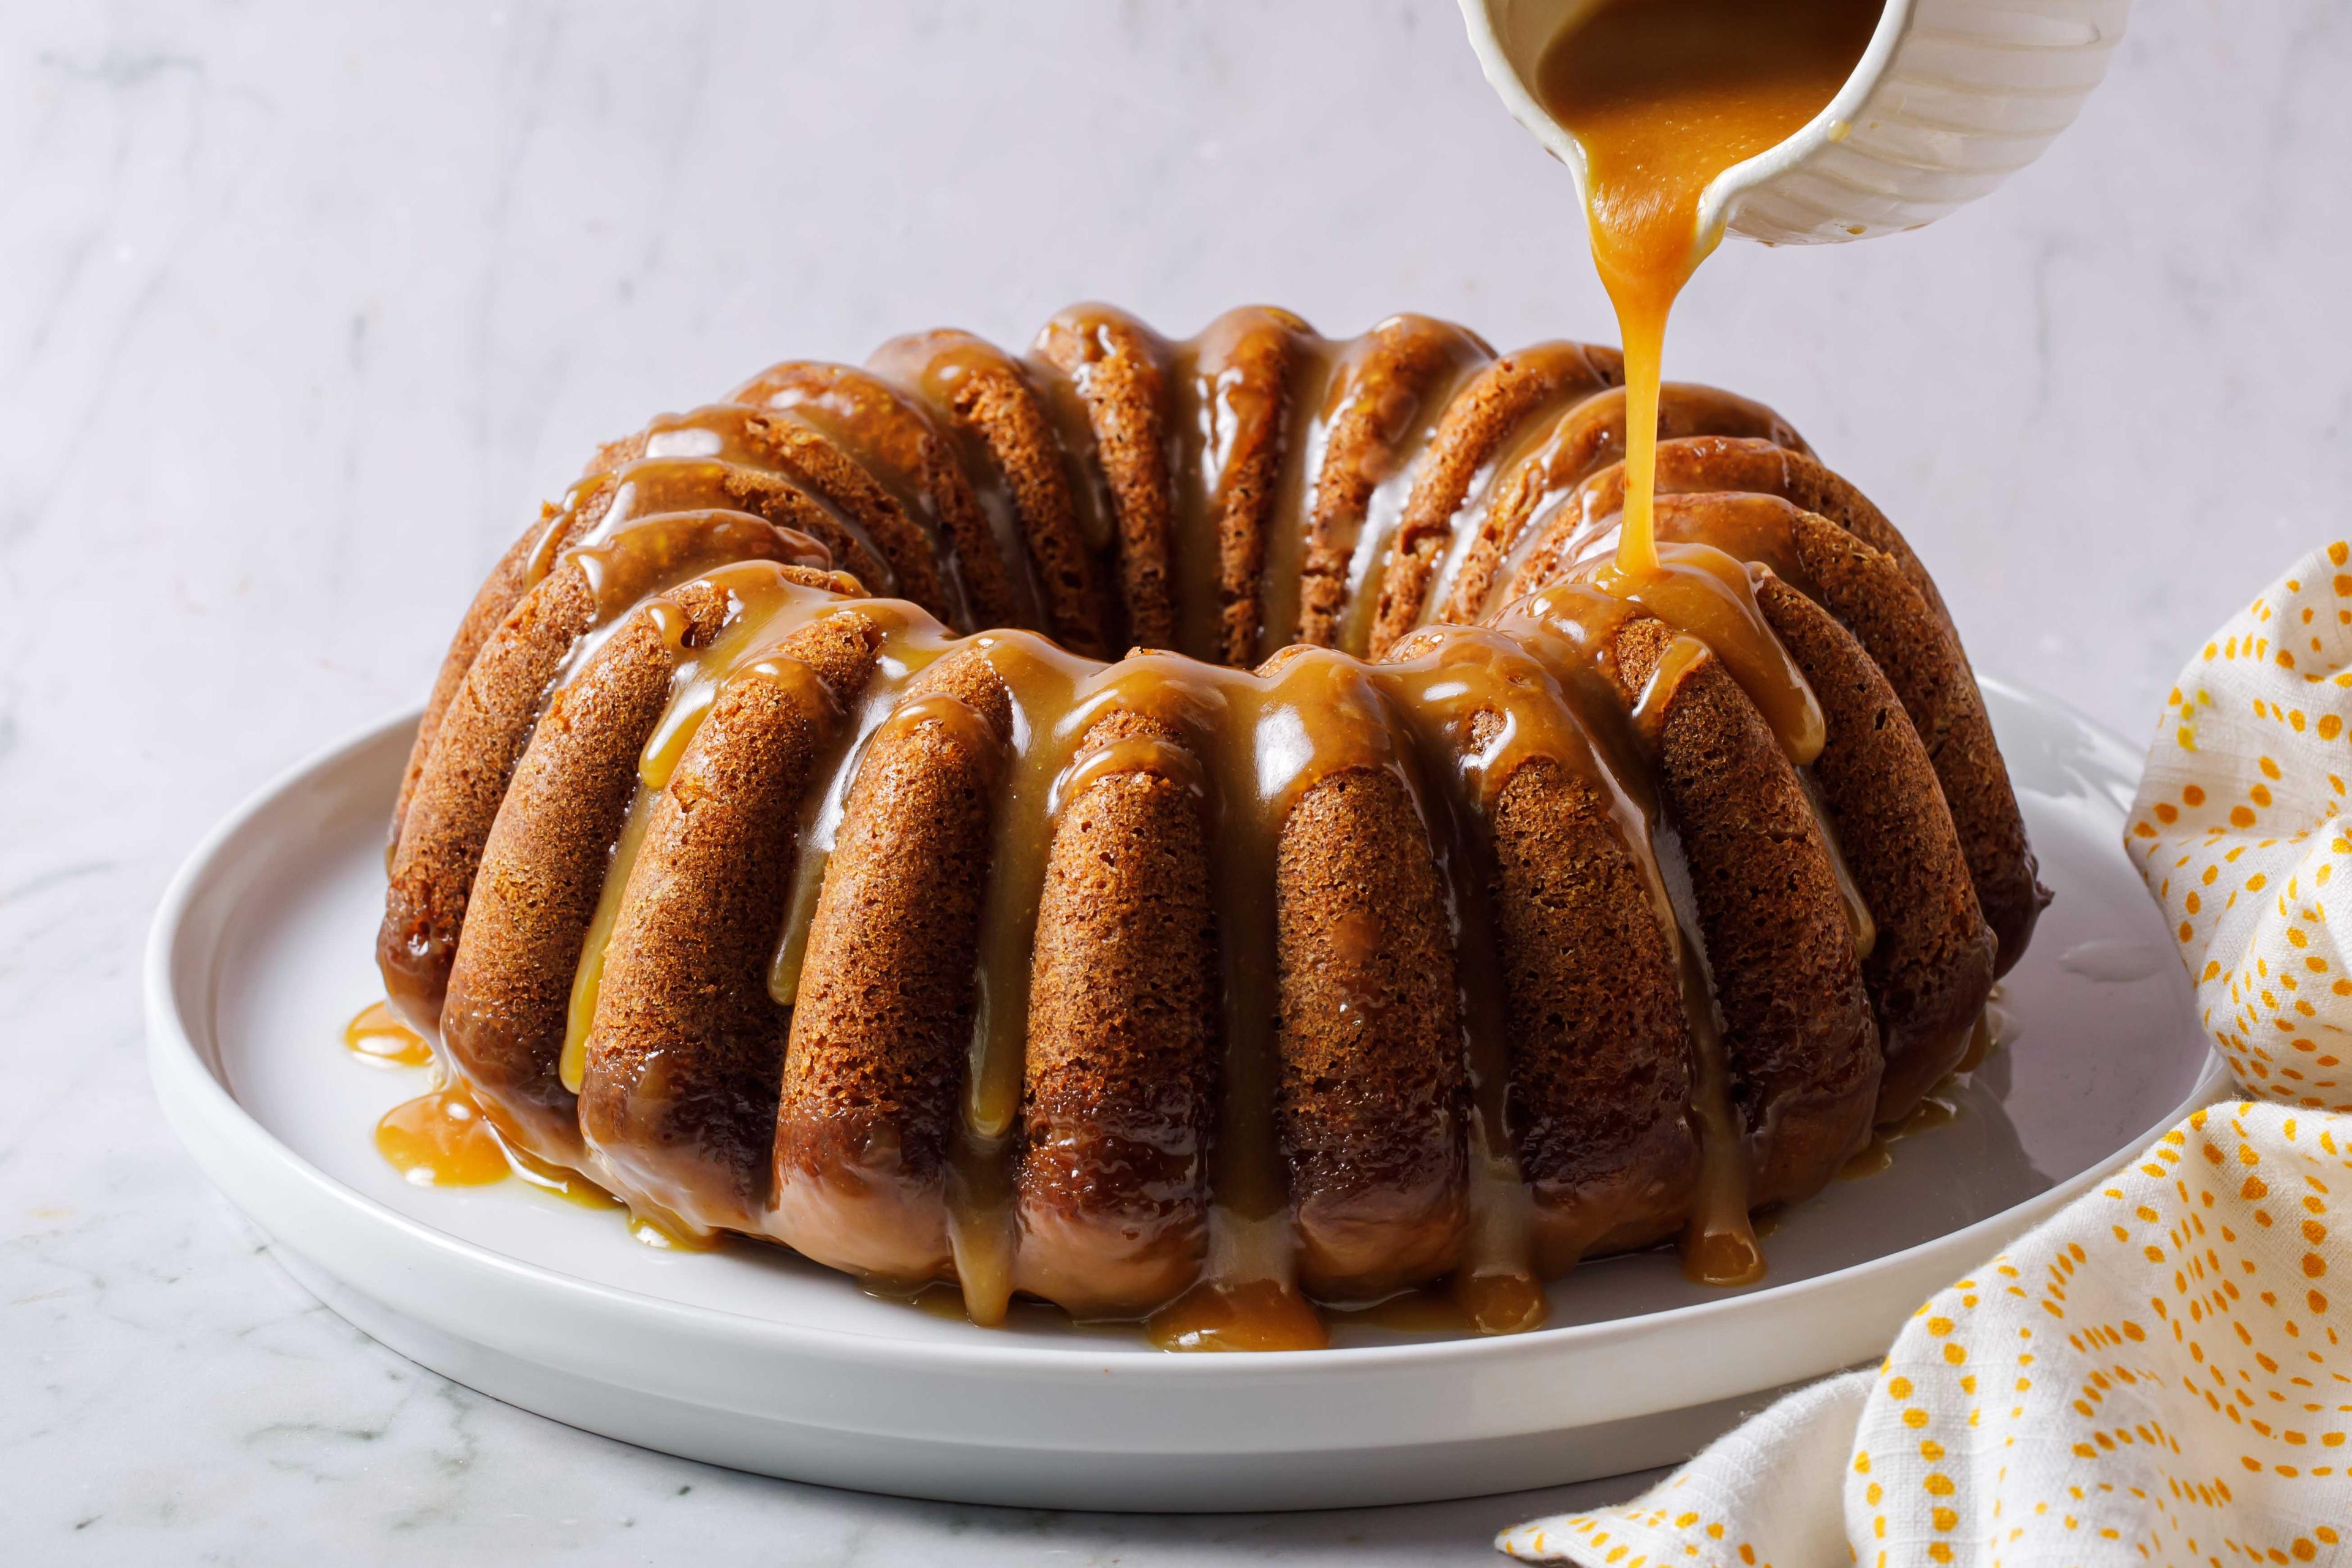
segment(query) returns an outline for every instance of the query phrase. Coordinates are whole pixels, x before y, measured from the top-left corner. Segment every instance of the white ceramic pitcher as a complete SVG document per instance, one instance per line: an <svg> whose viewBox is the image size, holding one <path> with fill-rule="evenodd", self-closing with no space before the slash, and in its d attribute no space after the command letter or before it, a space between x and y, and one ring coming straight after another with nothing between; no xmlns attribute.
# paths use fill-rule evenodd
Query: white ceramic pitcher
<svg viewBox="0 0 2352 1568"><path fill-rule="evenodd" d="M1988 193L2035 158L2071 121L2104 74L2110 52L2123 33L2130 0L1889 0L1855 72L1822 112L1788 140L1723 172L1703 193L1698 216L1701 234L1722 223L1733 233L1773 244L1834 242L1918 227ZM1568 21L1601 0L1459 0L1486 76L1516 118L1573 172L1581 198L1586 174L1580 146L1546 111L1533 88L1541 53Z"/></svg>

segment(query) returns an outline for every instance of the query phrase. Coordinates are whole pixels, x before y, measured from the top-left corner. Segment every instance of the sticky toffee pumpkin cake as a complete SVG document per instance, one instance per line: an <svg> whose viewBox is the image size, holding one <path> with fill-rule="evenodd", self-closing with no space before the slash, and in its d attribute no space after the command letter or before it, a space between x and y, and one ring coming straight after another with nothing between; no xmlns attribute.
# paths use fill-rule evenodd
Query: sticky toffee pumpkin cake
<svg viewBox="0 0 2352 1568"><path fill-rule="evenodd" d="M1932 581L1892 525L1769 409L1720 391L1668 384L1662 394L1654 567L1615 563L1626 402L1616 352L1559 342L1499 356L1461 327L1406 315L1339 342L1276 309L1235 310L1182 342L1105 307L1058 315L1023 357L957 331L897 339L861 369L795 361L607 447L491 571L434 684L395 813L380 959L390 996L514 1151L586 1177L682 1236L738 1232L897 1288L947 1280L982 1323L1024 1292L1086 1317L1150 1318L1163 1343L1281 1347L1320 1342L1314 1304L1355 1305L1446 1279L1481 1329L1539 1322L1539 1284L1589 1257L1678 1239L1699 1278L1753 1278L1752 1209L1803 1198L1981 1045L1984 1002L2046 900L1971 670Z"/></svg>

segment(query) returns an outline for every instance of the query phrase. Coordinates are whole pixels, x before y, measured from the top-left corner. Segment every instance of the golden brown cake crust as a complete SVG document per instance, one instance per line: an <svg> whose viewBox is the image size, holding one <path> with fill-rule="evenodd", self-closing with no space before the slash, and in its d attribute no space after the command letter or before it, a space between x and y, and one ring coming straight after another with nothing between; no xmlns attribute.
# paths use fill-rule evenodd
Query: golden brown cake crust
<svg viewBox="0 0 2352 1568"><path fill-rule="evenodd" d="M768 658L725 683L653 811L607 944L581 1096L580 1128L608 1165L626 1173L631 1192L654 1194L669 1213L700 1229L758 1230L766 1202L789 1010L770 998L766 977L783 918L804 790L872 669L882 632L867 616L844 610L790 633Z"/></svg>
<svg viewBox="0 0 2352 1568"><path fill-rule="evenodd" d="M945 1208L947 1156L971 1039L977 930L990 861L994 786L1003 771L1012 710L1004 684L978 652L965 651L937 664L909 689L909 701L873 737L850 791L810 931L789 1037L774 1151L775 1182L770 1232L823 1263L903 1280L944 1277L950 1266Z"/></svg>
<svg viewBox="0 0 2352 1568"><path fill-rule="evenodd" d="M442 1029L453 1060L494 1124L529 1152L551 1163L576 1163L582 1155L574 1097L560 1081L559 1069L575 967L603 887L606 858L635 792L637 757L667 701L677 650L651 607L635 612L611 635L579 675L557 694L502 794L471 889L477 910L457 943ZM685 618L689 641L714 637L727 614L725 596L705 584L689 582L663 600Z"/></svg>
<svg viewBox="0 0 2352 1568"><path fill-rule="evenodd" d="M1899 563L1824 526L1801 529L1805 563L1821 603L1855 635L1900 700L1927 750L1965 857L1979 905L1997 941L1996 976L2021 958L2049 893L2040 884L2023 819L1979 689L1955 637L1899 569Z"/></svg>
<svg viewBox="0 0 2352 1568"><path fill-rule="evenodd" d="M1028 568L1037 587L1045 628L1062 645L1088 657L1107 657L1113 647L1110 610L1081 532L1058 438L1018 363L986 342L962 331L940 331L896 340L877 351L868 366L937 405L943 416L972 434L1001 478L1012 504Z"/></svg>
<svg viewBox="0 0 2352 1568"><path fill-rule="evenodd" d="M1493 817L1494 895L1513 1033L1509 1108L1522 1169L1536 1195L1538 1271L1552 1276L1590 1253L1650 1245L1679 1229L1697 1173L1698 1143L1687 1116L1693 1076L1675 959L1642 875L1604 802L1588 783L1543 757L1518 767L1502 786ZM1491 739L1491 721L1480 726L1480 740Z"/></svg>
<svg viewBox="0 0 2352 1568"><path fill-rule="evenodd" d="M1214 546L1214 617L1206 647L1187 650L1228 666L1247 667L1256 662L1262 619L1262 580L1288 435L1292 378L1312 331L1289 312L1251 306L1228 312L1205 331L1195 374L1202 386L1213 387L1222 422L1230 421L1219 448L1223 465L1214 475L1202 474L1204 517Z"/></svg>
<svg viewBox="0 0 2352 1568"><path fill-rule="evenodd" d="M1376 658L1417 626L1436 565L1475 478L1527 419L1623 382L1622 358L1612 351L1573 342L1543 343L1500 358L1481 371L1447 407L1435 441L1412 488L1382 576L1370 650Z"/></svg>
<svg viewBox="0 0 2352 1568"><path fill-rule="evenodd" d="M379 932L378 957L398 1002L427 1031L435 1028L484 843L553 679L580 637L598 623L599 586L577 560L567 557L518 604L482 647L446 710L403 822L402 837L393 855L385 917ZM709 567L737 560L803 561L813 542L743 514L710 513L660 519L615 537L602 573L605 593L626 592L620 605ZM635 593L619 587L626 582L643 585Z"/></svg>
<svg viewBox="0 0 2352 1568"><path fill-rule="evenodd" d="M1726 509L1703 497L1663 499L1660 510L1662 537L1722 543L1743 559L1764 559L1851 631L1894 691L1927 752L1951 825L1957 832L1980 911L1996 936L1996 975L2006 971L2022 952L2048 893L2041 887L2022 818L1979 689L1955 636L1896 558L1825 518L1795 510L1776 521L1775 538L1725 539L1713 531ZM1727 496L1750 519L1761 510L1758 492Z"/></svg>
<svg viewBox="0 0 2352 1568"><path fill-rule="evenodd" d="M1328 429L1323 460L1306 518L1297 641L1326 647L1338 646L1351 566L1375 489L1395 470L1399 449L1423 418L1433 395L1450 389L1451 379L1476 359L1493 357L1486 344L1461 329L1424 317L1402 314L1380 323L1370 335L1370 348L1336 392L1344 397Z"/></svg>
<svg viewBox="0 0 2352 1568"><path fill-rule="evenodd" d="M1207 839L1199 798L1181 769L1139 769L1105 774L1065 805L1055 826L1040 903L1031 984L1023 1135L1016 1181L1020 1239L1015 1284L1084 1313L1136 1315L1180 1293L1195 1276L1206 1242L1207 1204L1202 1157L1213 1121L1217 1064L1215 966ZM1122 710L1095 723L1073 759L1082 763L1120 742L1144 742L1190 755L1186 739L1173 724Z"/></svg>
<svg viewBox="0 0 2352 1568"><path fill-rule="evenodd" d="M729 395L728 401L801 415L870 468L880 468L929 507L937 533L951 552L951 566L965 594L976 626L1022 626L1024 602L949 437L903 395L877 376L854 367L813 362L788 362L772 367Z"/></svg>
<svg viewBox="0 0 2352 1568"><path fill-rule="evenodd" d="M1880 1121L1898 1120L1960 1061L1993 981L1994 938L1979 910L1966 860L1925 748L1884 675L1858 643L1828 613L1783 580L1772 578L1759 588L1759 604L1816 694L1828 721L1828 741L1811 773L1859 892L1874 917L1876 938L1863 967L1886 1062L1875 1113Z"/></svg>
<svg viewBox="0 0 2352 1568"><path fill-rule="evenodd" d="M1691 664L1667 705L1657 745L1660 788L1677 825L1723 1024L1734 1102L1748 1128L1754 1161L1749 1196L1756 1205L1793 1200L1817 1191L1869 1138L1882 1061L1853 937L1820 828L1779 743L1717 658L1706 652ZM1621 628L1613 640L1621 691L1633 704L1677 634L1659 620L1637 616Z"/></svg>
<svg viewBox="0 0 2352 1568"><path fill-rule="evenodd" d="M932 539L887 489L819 430L786 417L761 415L751 419L748 429L773 462L789 467L814 490L854 520L887 560L896 581L896 592L942 621L953 623L955 613Z"/></svg>
<svg viewBox="0 0 2352 1568"><path fill-rule="evenodd" d="M1372 1299L1445 1272L1457 1260L1463 1219L1462 1050L1445 895L1415 803L1393 772L1352 767L1320 779L1297 802L1283 829L1275 872L1279 1007L1277 1118L1300 1244L1300 1279L1313 1293L1335 1300Z"/></svg>
<svg viewBox="0 0 2352 1568"><path fill-rule="evenodd" d="M1175 595L1171 574L1175 500L1169 454L1169 396L1166 345L1142 323L1109 307L1087 304L1061 312L1038 337L1036 353L1073 380L1085 404L1115 523L1119 590L1127 640L1145 647L1173 647L1176 642Z"/></svg>

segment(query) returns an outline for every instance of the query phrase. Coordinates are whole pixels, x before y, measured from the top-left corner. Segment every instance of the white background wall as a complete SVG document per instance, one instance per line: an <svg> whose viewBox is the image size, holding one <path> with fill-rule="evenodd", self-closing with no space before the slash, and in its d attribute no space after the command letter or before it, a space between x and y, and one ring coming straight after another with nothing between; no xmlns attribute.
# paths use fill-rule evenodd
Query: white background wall
<svg viewBox="0 0 2352 1568"><path fill-rule="evenodd" d="M275 1376L254 1334L300 1360L323 1411L352 1409L381 1363L245 1265L154 1115L136 1061L135 943L163 878L205 825L282 763L422 692L438 647L486 562L602 438L712 395L774 357L857 357L891 332L950 322L1019 343L1059 304L1100 296L1181 332L1234 302L1279 301L1339 334L1401 308L1461 318L1503 346L1550 335L1612 336L1564 177L1487 96L1449 3L1111 4L458 6L299 3L37 5L0 8L0 1029L13 1077L0 1104L0 1470L42 1527L186 1507L209 1485L289 1518L368 1518L365 1492L282 1492L227 1458L184 1474L122 1443L168 1386L194 1415ZM2137 737L2189 647L2297 550L2352 527L2351 8L2327 0L2144 4L2105 88L2052 153L1993 198L1918 235L1822 251L1727 247L1677 318L1669 370L1771 401L1899 521L1940 577L1980 666L2047 686ZM425 1413L423 1448L373 1460L428 1490L449 1423Z"/></svg>

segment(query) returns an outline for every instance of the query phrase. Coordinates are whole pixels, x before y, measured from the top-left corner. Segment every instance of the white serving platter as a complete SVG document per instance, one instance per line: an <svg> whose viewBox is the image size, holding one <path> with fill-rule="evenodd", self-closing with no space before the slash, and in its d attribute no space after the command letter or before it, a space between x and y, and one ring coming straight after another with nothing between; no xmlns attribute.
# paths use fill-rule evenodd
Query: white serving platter
<svg viewBox="0 0 2352 1568"><path fill-rule="evenodd" d="M1958 1117L1897 1143L1892 1167L1790 1210L1768 1237L1769 1279L1742 1291L1690 1285L1664 1253L1591 1263L1551 1288L1551 1327L1502 1339L1445 1338L1346 1327L1329 1352L1227 1356L1163 1355L1129 1330L1074 1328L1040 1308L993 1331L862 1294L848 1279L749 1243L696 1255L635 1242L618 1214L572 1205L516 1181L471 1190L411 1186L376 1153L371 1130L386 1108L427 1088L422 1071L373 1067L342 1049L341 1024L381 993L371 953L383 890L383 832L415 715L385 721L303 763L260 791L199 845L164 896L145 967L152 1070L164 1110L206 1174L274 1239L277 1259L334 1310L391 1348L467 1385L571 1425L697 1459L803 1480L966 1502L1123 1510L1267 1510L1400 1502L1498 1492L1640 1469L1688 1455L1777 1388L1877 1356L1917 1303L2063 1204L2222 1085L2160 918L2118 847L2138 752L2048 698L1990 681L1986 691L2054 902L2001 994L2013 1037L1958 1094Z"/></svg>

